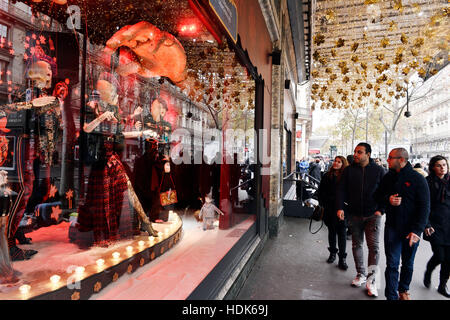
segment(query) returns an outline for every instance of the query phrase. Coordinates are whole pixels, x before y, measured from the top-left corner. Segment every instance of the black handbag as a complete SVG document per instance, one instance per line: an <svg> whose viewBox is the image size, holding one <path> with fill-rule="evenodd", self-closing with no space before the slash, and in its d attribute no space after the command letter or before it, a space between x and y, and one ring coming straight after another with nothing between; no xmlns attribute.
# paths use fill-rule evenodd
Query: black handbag
<svg viewBox="0 0 450 320"><path fill-rule="evenodd" d="M323 226L324 221L323 223L324 208L321 206L319 205L315 207L313 212L311 216L310 217L309 231L313 234L315 234L320 231ZM317 221L321 221L321 225L320 226L317 230L313 232L311 229L312 229L312 224L313 220Z"/></svg>

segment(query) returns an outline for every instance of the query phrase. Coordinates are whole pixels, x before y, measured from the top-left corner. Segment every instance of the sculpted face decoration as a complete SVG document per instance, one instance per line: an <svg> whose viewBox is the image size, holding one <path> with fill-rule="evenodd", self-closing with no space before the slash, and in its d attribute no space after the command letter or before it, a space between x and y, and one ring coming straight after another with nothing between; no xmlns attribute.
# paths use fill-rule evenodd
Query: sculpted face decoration
<svg viewBox="0 0 450 320"><path fill-rule="evenodd" d="M38 61L34 63L33 63L30 68L28 72L28 77L32 80L34 85L39 88L42 89L46 88L47 89L51 87L52 71L50 64L44 61Z"/></svg>
<svg viewBox="0 0 450 320"><path fill-rule="evenodd" d="M112 105L117 105L118 101L118 97L117 90L115 86L109 82L105 80L98 80L97 83L97 89L100 94L100 99Z"/></svg>
<svg viewBox="0 0 450 320"><path fill-rule="evenodd" d="M129 25L124 27L117 32L107 41L105 51L106 57L110 57L116 49L126 47L127 49L121 51L121 62L116 71L120 75L125 76L133 74L138 74L144 77L149 78L159 76L164 76L169 78L176 83L186 79L186 55L184 49L178 40L172 35L159 29L145 20L133 25Z"/></svg>

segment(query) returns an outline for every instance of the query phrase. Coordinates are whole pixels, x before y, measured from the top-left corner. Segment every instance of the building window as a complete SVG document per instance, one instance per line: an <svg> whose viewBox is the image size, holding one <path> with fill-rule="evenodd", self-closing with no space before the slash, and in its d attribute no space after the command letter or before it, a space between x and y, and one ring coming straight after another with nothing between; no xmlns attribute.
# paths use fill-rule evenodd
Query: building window
<svg viewBox="0 0 450 320"><path fill-rule="evenodd" d="M9 63L6 61L0 60L0 80L4 83L6 83L7 79L7 71ZM1 82L0 84L2 84Z"/></svg>
<svg viewBox="0 0 450 320"><path fill-rule="evenodd" d="M0 37L2 37L8 39L8 26L1 24L0 25ZM3 3L2 4L3 6Z"/></svg>

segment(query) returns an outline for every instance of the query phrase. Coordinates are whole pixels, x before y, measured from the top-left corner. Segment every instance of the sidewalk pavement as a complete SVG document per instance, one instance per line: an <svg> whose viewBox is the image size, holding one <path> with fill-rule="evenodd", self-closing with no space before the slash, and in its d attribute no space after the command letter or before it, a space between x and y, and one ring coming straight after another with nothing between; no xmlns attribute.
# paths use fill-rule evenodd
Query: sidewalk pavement
<svg viewBox="0 0 450 320"><path fill-rule="evenodd" d="M378 290L378 298L370 297L366 294L365 285L359 288L351 287L350 283L356 275L356 271L351 248L351 240L347 240L347 263L349 267L347 271L340 270L337 266L337 258L335 263L331 264L326 263L329 254L328 250L327 229L326 225L317 233L312 235L309 231L309 219L290 217L284 217L284 221L276 238L268 239L248 278L238 295L237 300L385 300L384 292L385 284L384 274L386 263L383 240L385 217L383 215L380 246L380 286ZM423 277L427 262L432 255L430 243L421 239L415 260L413 277L410 287L411 300L449 300L436 292L439 281L439 265L432 274L432 283L430 289L425 288L423 284ZM313 231L319 227L321 223L313 221ZM364 249L366 264L367 262L367 245Z"/></svg>

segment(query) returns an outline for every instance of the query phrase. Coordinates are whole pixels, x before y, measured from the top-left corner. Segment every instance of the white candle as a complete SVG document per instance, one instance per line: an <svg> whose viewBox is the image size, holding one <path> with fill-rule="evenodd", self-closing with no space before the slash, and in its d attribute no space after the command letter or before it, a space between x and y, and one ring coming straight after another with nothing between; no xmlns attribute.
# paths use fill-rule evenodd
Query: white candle
<svg viewBox="0 0 450 320"><path fill-rule="evenodd" d="M149 236L149 238L148 238L151 243L153 243L155 239L154 236Z"/></svg>
<svg viewBox="0 0 450 320"><path fill-rule="evenodd" d="M133 247L131 246L127 246L126 249L128 254L131 254L133 251Z"/></svg>
<svg viewBox="0 0 450 320"><path fill-rule="evenodd" d="M29 285L23 285L19 287L20 292L23 294L28 294L30 292L31 286Z"/></svg>
<svg viewBox="0 0 450 320"><path fill-rule="evenodd" d="M50 279L51 283L55 285L56 284L59 282L61 277L58 275L54 275L50 277Z"/></svg>
<svg viewBox="0 0 450 320"><path fill-rule="evenodd" d="M96 262L96 263L98 267L102 267L103 266L105 261L102 259L98 259Z"/></svg>
<svg viewBox="0 0 450 320"><path fill-rule="evenodd" d="M114 259L118 259L120 257L120 253L118 252L114 252L112 255Z"/></svg>
<svg viewBox="0 0 450 320"><path fill-rule="evenodd" d="M141 241L138 242L138 245L141 247L143 247L145 243L145 242L141 240Z"/></svg>

